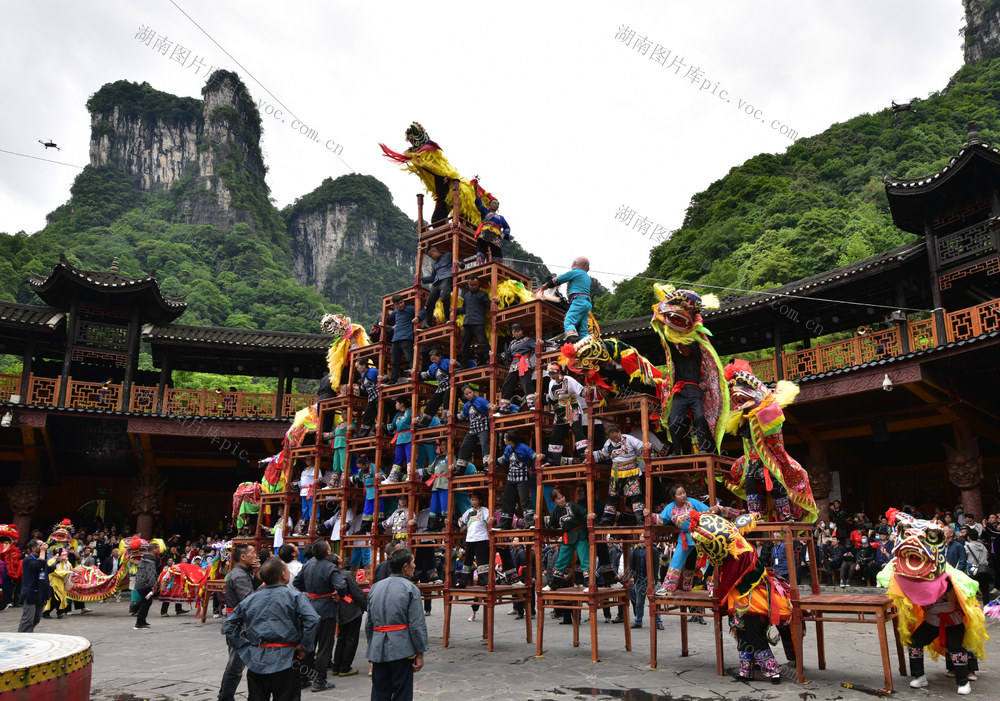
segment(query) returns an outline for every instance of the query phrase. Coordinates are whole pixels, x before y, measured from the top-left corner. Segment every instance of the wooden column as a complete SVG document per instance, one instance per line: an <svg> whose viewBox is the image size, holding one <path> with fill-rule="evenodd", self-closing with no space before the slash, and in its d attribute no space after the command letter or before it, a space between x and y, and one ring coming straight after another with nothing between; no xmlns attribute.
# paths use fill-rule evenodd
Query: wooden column
<svg viewBox="0 0 1000 701"><path fill-rule="evenodd" d="M905 319L896 322L897 331L899 335L900 343L900 354L906 354L910 352L908 325ZM905 304L905 296L903 286L903 280L899 279L896 283L895 300L896 305L902 308Z"/></svg>
<svg viewBox="0 0 1000 701"><path fill-rule="evenodd" d="M72 351L75 344L77 332L79 326L78 309L77 301L74 299L71 304L69 321L67 327L66 345L61 373L61 378L56 405L60 407L64 406L68 383L71 371L71 367Z"/></svg>
<svg viewBox="0 0 1000 701"><path fill-rule="evenodd" d="M21 398L20 404L27 404L30 378L32 372L33 360L35 345L35 341L28 341L22 360L22 370L19 389L18 392Z"/></svg>
<svg viewBox="0 0 1000 701"><path fill-rule="evenodd" d="M128 326L126 340L127 354L124 378L122 383L119 410L127 410L135 374L138 365L139 349L139 313L137 309L133 309L131 318Z"/></svg>
<svg viewBox="0 0 1000 701"><path fill-rule="evenodd" d="M274 417L279 419L282 415L283 404L285 394L286 370L285 366L283 363L279 365L275 411Z"/></svg>
<svg viewBox="0 0 1000 701"><path fill-rule="evenodd" d="M43 488L40 478L40 469L35 441L34 429L29 427L21 427L23 455L19 479L8 491L8 502L21 538L24 539L31 531L32 518L42 498Z"/></svg>
<svg viewBox="0 0 1000 701"><path fill-rule="evenodd" d="M969 422L964 420L958 420L953 423L954 447L944 444L948 474L952 484L960 490L962 507L965 513L972 513L980 520L983 516L983 511L981 485L983 476L982 459L977 438Z"/></svg>
<svg viewBox="0 0 1000 701"><path fill-rule="evenodd" d="M809 458L806 466L812 491L817 504L819 513L818 519L822 521L829 521L829 495L832 484L832 479L830 474L828 457L822 441L817 438L809 438Z"/></svg>
<svg viewBox="0 0 1000 701"><path fill-rule="evenodd" d="M165 391L171 379L171 368L169 351L165 349L160 375L157 388L157 392L155 408L155 413L161 413L164 407Z"/></svg>
<svg viewBox="0 0 1000 701"><path fill-rule="evenodd" d="M937 252L935 248L935 236L929 220L925 220L925 242L929 271L929 283L931 288L932 302L934 309L933 313L938 345L942 345L948 342L943 305L939 282L939 272L937 262Z"/></svg>
<svg viewBox="0 0 1000 701"><path fill-rule="evenodd" d="M774 326L775 358L775 374L776 380L784 380L783 350L783 344L780 321L776 320Z"/></svg>
<svg viewBox="0 0 1000 701"><path fill-rule="evenodd" d="M161 478L151 446L149 435L143 434L137 437L140 469L140 473L134 485L132 504L133 513L136 517L136 530L142 538L148 540L152 537L154 516L160 513L159 506L164 492L165 480Z"/></svg>

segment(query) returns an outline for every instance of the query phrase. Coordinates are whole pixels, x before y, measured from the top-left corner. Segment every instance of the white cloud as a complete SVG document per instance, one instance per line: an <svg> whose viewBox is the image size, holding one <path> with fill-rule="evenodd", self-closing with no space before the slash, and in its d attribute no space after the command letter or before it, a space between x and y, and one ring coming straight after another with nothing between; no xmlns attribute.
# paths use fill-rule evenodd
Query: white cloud
<svg viewBox="0 0 1000 701"><path fill-rule="evenodd" d="M766 0L755 2L508 2L499 6L324 2L177 2L180 6L303 121L343 146L343 158L352 168L385 181L403 211L414 217L418 182L379 155L379 140L399 150L407 124L420 120L463 176L478 174L499 197L516 239L551 265L565 265L578 254L589 255L595 269L634 275L646 266L651 242L613 220L621 203L670 229L679 225L691 196L757 152L782 152L790 142L768 126L776 118L806 137L842 120L942 88L961 64L962 6L960 0L849 0L835 4ZM11 65L1 79L7 107L0 115L0 148L48 157L36 140L53 138L64 148L55 159L83 165L88 161L89 124L85 100L103 84L126 77L178 95L199 96L203 80L133 38L142 23L218 65L240 71L255 99L269 99L263 90L169 2L27 2L6 3L2 37ZM40 230L45 214L66 200L74 169L0 154L0 231ZM272 193L281 207L349 169L336 157L281 122L264 117L264 144ZM727 103L613 39L622 23L675 52L730 94ZM737 109L740 99L761 110L762 123Z"/></svg>

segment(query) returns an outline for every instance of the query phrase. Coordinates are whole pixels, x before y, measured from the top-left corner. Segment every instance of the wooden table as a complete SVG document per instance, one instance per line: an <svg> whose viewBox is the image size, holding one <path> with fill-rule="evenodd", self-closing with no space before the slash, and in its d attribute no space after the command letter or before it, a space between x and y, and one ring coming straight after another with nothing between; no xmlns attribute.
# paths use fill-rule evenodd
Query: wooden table
<svg viewBox="0 0 1000 701"><path fill-rule="evenodd" d="M885 691L891 693L893 689L890 656L885 624L894 621L899 615L889 597L882 595L813 594L800 599L803 622L813 621L816 625L816 634L819 669L826 669L824 634L824 623L864 623L877 625L882 664L885 680ZM804 683L803 662L803 641L801 636L795 636L797 683ZM904 678L907 674L906 660L897 626L892 624L896 644L900 673ZM824 615L833 614L833 618Z"/></svg>

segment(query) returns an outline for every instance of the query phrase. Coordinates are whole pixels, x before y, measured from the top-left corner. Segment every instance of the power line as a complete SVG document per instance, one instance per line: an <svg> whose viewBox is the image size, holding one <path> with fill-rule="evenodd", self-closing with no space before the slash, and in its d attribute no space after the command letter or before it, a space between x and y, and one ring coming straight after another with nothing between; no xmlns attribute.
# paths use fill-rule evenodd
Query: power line
<svg viewBox="0 0 1000 701"><path fill-rule="evenodd" d="M678 286L689 287L700 287L751 294L758 294L781 298L799 299L865 307L875 307L884 309L914 312L925 312L930 313L934 311L930 309L912 308L891 305L843 300L758 290L751 290L740 288L666 279L653 278L640 275L635 275L631 278L656 282L664 282ZM548 265L543 262L509 258L504 259L508 261L537 265L541 264L562 269L570 269L570 266L558 265ZM624 274L607 271L592 270L593 273L624 278L630 277Z"/></svg>
<svg viewBox="0 0 1000 701"><path fill-rule="evenodd" d="M83 170L84 166L62 162L54 160L31 155L2 149L0 149L0 152L36 160L62 165L77 168Z"/></svg>
<svg viewBox="0 0 1000 701"><path fill-rule="evenodd" d="M258 79L207 32L204 28L179 6L175 0L170 0L171 4L193 24L214 44L242 70L249 77L279 105L283 107L290 115L298 121L303 122L297 116ZM352 172L357 172L342 156L334 151L330 151Z"/></svg>

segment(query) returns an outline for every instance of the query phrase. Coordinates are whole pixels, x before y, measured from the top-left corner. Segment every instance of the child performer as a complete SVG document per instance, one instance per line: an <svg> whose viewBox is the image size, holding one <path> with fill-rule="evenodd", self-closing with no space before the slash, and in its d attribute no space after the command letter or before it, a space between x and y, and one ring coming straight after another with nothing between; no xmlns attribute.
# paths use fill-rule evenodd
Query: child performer
<svg viewBox="0 0 1000 701"><path fill-rule="evenodd" d="M315 457L310 455L305 458L305 464L300 475L299 483L301 507L301 520L298 529L298 534L301 535L308 533L312 512L312 505L314 493L315 475Z"/></svg>
<svg viewBox="0 0 1000 701"><path fill-rule="evenodd" d="M535 294L540 297L540 293L549 288L554 288L564 283L568 283L567 291L570 301L570 305L564 317L564 333L563 340L567 343L575 343L589 336L589 317L592 310L591 281L589 274L589 260L582 256L574 259L571 270L546 282Z"/></svg>
<svg viewBox="0 0 1000 701"><path fill-rule="evenodd" d="M467 529L465 543L465 552L462 570L462 578L459 587L466 587L471 584L473 572L473 562L476 566L475 571L479 585L484 584L490 572L488 532L489 512L487 508L481 505L480 496L473 491L470 495L471 507L463 513L459 520L459 526Z"/></svg>
<svg viewBox="0 0 1000 701"><path fill-rule="evenodd" d="M409 397L404 396L396 399L396 413L388 428L395 433L394 441L396 445L393 465L389 475L386 479L385 483L396 483L407 479L409 465L411 460L412 447L410 430L412 418L411 401Z"/></svg>
<svg viewBox="0 0 1000 701"><path fill-rule="evenodd" d="M468 289L462 294L464 314L462 330L462 346L459 358L461 367L469 367L472 346L474 340L479 349L476 355L477 362L483 361L484 357L483 348L488 348L488 343L485 331L486 317L490 310L491 301L488 293L480 288L479 279L474 277L469 279L467 285Z"/></svg>
<svg viewBox="0 0 1000 701"><path fill-rule="evenodd" d="M451 360L443 358L443 352L437 347L430 349L429 356L431 363L427 371L421 373L421 378L425 381L437 381L437 387L434 393L425 406L424 410L417 424L417 428L424 428L430 426L433 418L449 395L450 385L450 372Z"/></svg>
<svg viewBox="0 0 1000 701"><path fill-rule="evenodd" d="M474 447L478 444L481 448L483 456L483 466L485 470L490 460L490 433L489 418L492 407L486 399L478 396L472 386L467 384L462 389L465 404L456 418L469 421L469 430L459 447L454 473L460 475L465 474L467 465L472 456Z"/></svg>
<svg viewBox="0 0 1000 701"><path fill-rule="evenodd" d="M365 499L362 517L361 533L371 533L375 512L375 486L380 476L366 454L359 454L356 460L359 470L358 478L363 484L365 488ZM384 512L384 499L379 499L378 516L380 520Z"/></svg>
<svg viewBox="0 0 1000 701"><path fill-rule="evenodd" d="M727 518L735 518L739 512L735 509L708 506L696 499L689 499L682 485L674 484L668 490L668 497L672 500L658 516L654 515L654 521L658 526L671 523L681 530L664 582L656 589L656 595L661 596L675 592L679 584L682 591L691 591L698 557L694 542L690 534L691 512L708 513L720 513ZM681 579L683 570L683 582Z"/></svg>
<svg viewBox="0 0 1000 701"><path fill-rule="evenodd" d="M569 502L557 487L551 494L555 507L549 521L549 528L563 530L562 542L553 571L552 583L544 587L542 591L551 591L559 588L563 585L575 551L584 574L584 588L589 587L589 546L587 522L588 517L593 518L595 514L587 514L585 509L576 502Z"/></svg>
<svg viewBox="0 0 1000 701"><path fill-rule="evenodd" d="M536 360L534 355L536 343L535 339L525 335L522 326L514 322L511 326L512 338L507 347L499 356L502 363L508 364L508 373L501 387L501 399L508 401L512 399L519 387L523 398L534 390L531 381Z"/></svg>
<svg viewBox="0 0 1000 701"><path fill-rule="evenodd" d="M565 439L571 429L576 439L574 455L578 456L587 450L588 443L583 426L586 416L587 407L583 385L567 374L558 363L550 363L546 369L551 381L545 402L554 410L554 424L547 448L546 455L547 465L561 465Z"/></svg>
<svg viewBox="0 0 1000 701"><path fill-rule="evenodd" d="M377 415L380 391L378 381L378 372L377 368L369 366L367 362L362 360L357 360L354 365L355 371L359 378L357 384L361 392L368 400L361 418L361 422L356 437L363 438L373 434Z"/></svg>
<svg viewBox="0 0 1000 701"><path fill-rule="evenodd" d="M534 519L534 503L531 497L531 491L534 481L533 469L536 455L534 449L522 442L517 430L508 430L504 436L506 446L503 454L497 461L498 466L508 468L506 483L503 492L499 525L499 530L512 529L515 506L519 500L524 520L530 526Z"/></svg>
<svg viewBox="0 0 1000 701"><path fill-rule="evenodd" d="M631 503L633 513L638 524L644 509L644 499L642 493L642 481L644 470L643 448L651 448L649 443L644 444L632 435L623 435L620 428L616 424L604 423L607 439L602 449L593 452L593 457L596 462L611 461L611 472L609 488L609 497L599 526L614 526L617 516L617 506L621 497L625 498Z"/></svg>
<svg viewBox="0 0 1000 701"><path fill-rule="evenodd" d="M512 240L510 233L510 228L504 217L498 214L499 200L479 187L477 178L470 181L477 193L475 203L481 217L481 223L476 232L477 246L476 265L484 265L487 261L487 254L490 254L492 262L503 263L503 258L501 244L502 239Z"/></svg>

